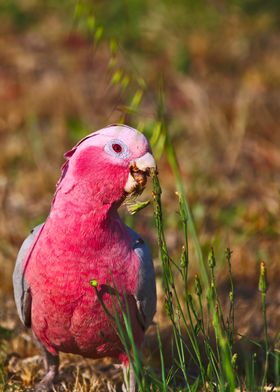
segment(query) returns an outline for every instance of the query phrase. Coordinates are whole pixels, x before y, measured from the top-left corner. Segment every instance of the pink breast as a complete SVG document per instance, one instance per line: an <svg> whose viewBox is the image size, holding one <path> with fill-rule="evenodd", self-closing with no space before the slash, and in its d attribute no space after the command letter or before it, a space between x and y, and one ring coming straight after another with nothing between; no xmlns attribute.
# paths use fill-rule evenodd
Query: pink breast
<svg viewBox="0 0 280 392"><path fill-rule="evenodd" d="M48 228L42 234L29 260L26 269L26 278L31 288L32 298L32 328L35 334L47 349L53 353L60 351L75 353L90 357L117 356L122 352L123 348L117 335L115 323L108 317L97 296L94 288L90 286L90 280L96 279L103 303L109 311L113 315L118 304L118 296L114 294L114 289L131 297L136 291L138 279L139 260L131 249L126 237L121 237L122 241L97 250L87 246L87 253L82 243L78 248L74 244L71 252L66 242L65 247L58 237L50 241ZM136 310L134 300L130 297L129 304L133 327L140 345L143 337L135 316Z"/></svg>

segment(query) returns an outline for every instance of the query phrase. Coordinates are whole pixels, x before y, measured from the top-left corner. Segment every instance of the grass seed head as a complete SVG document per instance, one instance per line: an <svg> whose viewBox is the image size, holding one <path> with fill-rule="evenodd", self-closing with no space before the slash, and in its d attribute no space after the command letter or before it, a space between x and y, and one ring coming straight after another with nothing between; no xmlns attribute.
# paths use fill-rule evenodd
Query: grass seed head
<svg viewBox="0 0 280 392"><path fill-rule="evenodd" d="M211 248L211 250L208 256L208 264L211 269L214 269L216 265L216 262L213 248Z"/></svg>
<svg viewBox="0 0 280 392"><path fill-rule="evenodd" d="M266 267L264 262L262 261L260 265L260 269L259 284L259 291L262 293L266 293L268 286L267 280Z"/></svg>

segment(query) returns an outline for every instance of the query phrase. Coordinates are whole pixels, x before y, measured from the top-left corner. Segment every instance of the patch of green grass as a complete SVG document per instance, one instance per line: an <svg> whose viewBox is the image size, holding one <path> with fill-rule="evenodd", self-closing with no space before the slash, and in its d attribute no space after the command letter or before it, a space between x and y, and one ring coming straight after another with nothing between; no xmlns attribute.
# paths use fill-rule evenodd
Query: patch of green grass
<svg viewBox="0 0 280 392"><path fill-rule="evenodd" d="M171 331L170 342L174 347L174 361L171 368L166 368L163 348L159 328L157 332L161 368L156 370L145 366L141 360L133 339L132 329L126 312L123 313L125 324L125 334L119 321L117 323L125 347L137 377L140 391L154 390L165 391L169 390L178 391L196 391L200 390L217 391L254 390L264 390L268 382L268 374L270 374L270 385L279 386L279 352L270 345L267 332L266 293L268 288L265 264L261 263L260 270L259 287L263 318L264 345L251 341L261 349L259 356L264 358L260 365L256 365L257 355L243 352L244 359L240 362L235 347L238 337L235 330L235 291L231 267L231 250L226 248L225 255L228 267L228 274L229 288L228 293L230 304L228 315L224 313L218 293L218 287L216 279L216 258L213 248L210 250L207 261L202 257L204 276L196 275L194 282L188 281L188 266L195 260L190 260L188 250L188 226L191 219L185 207L187 203L183 192L179 194L179 207L185 241L180 258L176 260L170 256L165 237L165 223L163 219L161 199L161 187L157 175L153 173L154 218L158 236L158 245L162 271L161 277L164 294L166 316L172 327ZM179 172L177 172L178 192L182 191L182 185ZM172 152L174 161L175 157L174 150L169 146ZM193 363L196 369L193 375ZM188 363L192 363L191 370Z"/></svg>

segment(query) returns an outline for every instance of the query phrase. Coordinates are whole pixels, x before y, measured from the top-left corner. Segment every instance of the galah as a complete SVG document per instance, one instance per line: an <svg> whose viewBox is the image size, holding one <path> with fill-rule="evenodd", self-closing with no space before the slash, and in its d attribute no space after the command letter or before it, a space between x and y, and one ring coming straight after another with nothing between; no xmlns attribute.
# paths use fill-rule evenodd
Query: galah
<svg viewBox="0 0 280 392"><path fill-rule="evenodd" d="M118 213L118 209L128 196L141 193L146 183L147 177L156 166L149 144L145 136L133 128L123 125L111 125L87 136L65 154L66 158L47 219L44 223L34 228L22 245L17 258L13 278L15 300L19 316L24 325L30 328L44 350L47 373L37 387L38 391L51 389L58 372L59 360L59 352L72 353L91 358L111 357L120 360L124 365L129 366L128 356L119 337L115 322L107 315L117 312L122 320L122 309L115 304L119 300L126 304L136 345L141 348L146 329L151 323L156 310L156 290L154 269L150 251L138 234L124 224ZM129 388L132 392L136 387L132 369ZM95 290L89 282L94 282Z"/></svg>

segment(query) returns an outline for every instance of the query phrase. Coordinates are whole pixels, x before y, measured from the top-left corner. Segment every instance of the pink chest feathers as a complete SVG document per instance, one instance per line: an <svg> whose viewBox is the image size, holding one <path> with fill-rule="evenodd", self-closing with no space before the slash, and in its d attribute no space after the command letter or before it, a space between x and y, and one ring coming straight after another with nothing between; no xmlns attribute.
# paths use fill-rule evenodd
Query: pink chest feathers
<svg viewBox="0 0 280 392"><path fill-rule="evenodd" d="M113 315L117 308L120 299L129 298L130 306L134 306L132 299L137 290L138 283L139 261L132 248L131 242L126 232L126 228L117 220L109 226L100 226L97 235L93 227L86 230L81 219L74 225L64 225L62 221L55 219L55 226L51 215L43 229L32 252L26 262L25 270L28 283L31 287L32 301L32 328L37 336L44 344L50 352L62 351L76 353L92 357L97 357L107 355L116 356L121 347L114 325L104 310L104 305ZM96 290L90 285L90 280L95 280L97 284Z"/></svg>

